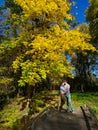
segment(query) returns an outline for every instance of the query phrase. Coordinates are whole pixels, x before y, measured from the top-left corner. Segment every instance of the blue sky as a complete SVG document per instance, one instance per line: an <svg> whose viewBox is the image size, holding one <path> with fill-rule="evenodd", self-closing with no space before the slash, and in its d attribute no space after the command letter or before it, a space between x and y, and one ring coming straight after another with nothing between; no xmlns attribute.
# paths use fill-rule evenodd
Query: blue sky
<svg viewBox="0 0 98 130"><path fill-rule="evenodd" d="M0 6L4 1L5 0L0 0Z"/></svg>
<svg viewBox="0 0 98 130"><path fill-rule="evenodd" d="M84 16L85 11L89 4L88 5L89 1L90 0L72 0L70 1L75 1L76 3L76 7L73 8L73 14L75 14L76 15L77 13L77 21L78 19L79 23L81 23L85 22L85 14ZM0 0L0 6L4 1L5 0Z"/></svg>
<svg viewBox="0 0 98 130"><path fill-rule="evenodd" d="M75 1L76 5L76 6L73 7L72 13L76 15L77 15L77 19L79 22L80 23L86 22L85 21L85 11L89 5L89 0L74 0ZM74 1L72 0L70 0L72 1Z"/></svg>

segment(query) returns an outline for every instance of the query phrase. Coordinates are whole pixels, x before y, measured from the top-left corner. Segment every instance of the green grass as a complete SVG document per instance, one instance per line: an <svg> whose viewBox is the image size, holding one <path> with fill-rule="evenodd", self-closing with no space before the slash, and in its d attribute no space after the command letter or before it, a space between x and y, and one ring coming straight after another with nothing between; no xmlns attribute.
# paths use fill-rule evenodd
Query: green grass
<svg viewBox="0 0 98 130"><path fill-rule="evenodd" d="M0 110L0 118L1 116L0 121L0 127L4 129L4 130L7 129L12 129L13 125L17 120L18 119L22 118L23 115L25 115L25 110L24 112L20 112L21 104L17 104L20 102L20 98L16 98L18 99L11 100L11 101L8 105L7 104L1 112Z"/></svg>
<svg viewBox="0 0 98 130"><path fill-rule="evenodd" d="M84 106L86 104L88 104L92 109L96 116L98 117L98 92L93 92L89 93L74 93L70 94L72 95L72 100L73 104L75 107Z"/></svg>

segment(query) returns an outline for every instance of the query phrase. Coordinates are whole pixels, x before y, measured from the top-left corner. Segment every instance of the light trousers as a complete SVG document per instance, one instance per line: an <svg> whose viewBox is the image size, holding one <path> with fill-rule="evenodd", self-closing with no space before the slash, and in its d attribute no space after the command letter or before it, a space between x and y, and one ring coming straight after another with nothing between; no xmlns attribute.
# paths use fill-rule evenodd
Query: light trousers
<svg viewBox="0 0 98 130"><path fill-rule="evenodd" d="M66 109L69 111L73 111L73 107L71 99L71 95L72 94L68 93L63 97L65 97Z"/></svg>

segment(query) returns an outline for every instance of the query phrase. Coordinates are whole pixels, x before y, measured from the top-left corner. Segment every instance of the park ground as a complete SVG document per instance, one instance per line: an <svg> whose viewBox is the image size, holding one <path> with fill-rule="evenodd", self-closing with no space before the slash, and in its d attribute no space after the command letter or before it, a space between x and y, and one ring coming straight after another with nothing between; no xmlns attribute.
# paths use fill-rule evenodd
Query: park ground
<svg viewBox="0 0 98 130"><path fill-rule="evenodd" d="M0 125L2 129L3 130L18 130L18 126L22 118L27 116L28 115L29 115L29 119L31 119L33 118L41 111L46 107L49 105L54 104L54 102L57 102L59 104L60 99L58 91L50 91L46 92L42 92L38 94L36 94L33 98L31 102L31 108L28 108L26 102L28 101L24 97L16 98L10 100L10 103L5 106L4 107L0 112ZM80 106L84 106L86 103L91 107L97 118L98 118L98 92L90 92L86 93L71 93L72 101L74 108L79 108Z"/></svg>

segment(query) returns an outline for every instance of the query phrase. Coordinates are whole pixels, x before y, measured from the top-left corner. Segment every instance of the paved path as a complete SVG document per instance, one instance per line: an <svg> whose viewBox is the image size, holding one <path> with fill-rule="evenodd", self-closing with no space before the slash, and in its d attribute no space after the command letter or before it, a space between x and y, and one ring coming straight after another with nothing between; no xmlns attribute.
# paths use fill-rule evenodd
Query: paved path
<svg viewBox="0 0 98 130"><path fill-rule="evenodd" d="M49 116L45 116L35 124L35 127L31 130L35 129L33 130L88 130L86 124L83 114L81 110L82 109L78 109L73 113L67 112L63 112L65 111L60 112L56 110L52 110L48 115Z"/></svg>

